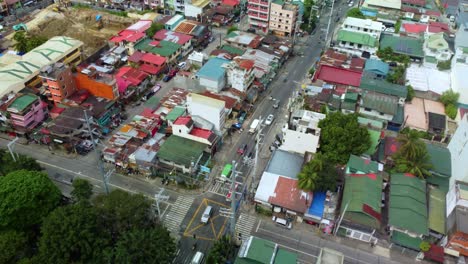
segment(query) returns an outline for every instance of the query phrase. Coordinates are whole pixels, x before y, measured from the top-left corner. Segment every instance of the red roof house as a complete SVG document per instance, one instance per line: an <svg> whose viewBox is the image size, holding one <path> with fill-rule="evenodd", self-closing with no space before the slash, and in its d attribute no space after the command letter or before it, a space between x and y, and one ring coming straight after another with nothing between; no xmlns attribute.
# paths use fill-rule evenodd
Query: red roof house
<svg viewBox="0 0 468 264"><path fill-rule="evenodd" d="M239 5L240 3L240 1L238 0L223 0L222 3L224 5L235 7Z"/></svg>
<svg viewBox="0 0 468 264"><path fill-rule="evenodd" d="M312 192L305 192L298 187L297 184L298 180L279 176L274 192L275 195L269 197L268 202L273 205L278 206L295 212L302 213L306 212L310 206L312 202L313 194Z"/></svg>
<svg viewBox="0 0 468 264"><path fill-rule="evenodd" d="M403 26L405 32L407 33L420 34L425 32L427 28L427 24L413 23L405 23L401 26Z"/></svg>
<svg viewBox="0 0 468 264"><path fill-rule="evenodd" d="M153 37L153 39L161 41L162 40L163 40L179 44L180 45L184 45L188 42L193 38L192 36L181 33L165 30L167 29L162 29L155 33Z"/></svg>
<svg viewBox="0 0 468 264"><path fill-rule="evenodd" d="M449 25L447 23L439 22L430 22L429 24L428 31L431 33L441 33L439 32L449 33L450 31Z"/></svg>
<svg viewBox="0 0 468 264"><path fill-rule="evenodd" d="M111 37L110 42L117 43L125 42L129 42L134 43L146 37L146 34L142 32L138 32L126 30L123 30L119 32L117 36L115 36Z"/></svg>
<svg viewBox="0 0 468 264"><path fill-rule="evenodd" d="M313 81L320 80L328 83L335 84L340 84L352 86L359 88L362 75L362 72L341 68L336 67L327 65L320 65L317 71L314 75Z"/></svg>

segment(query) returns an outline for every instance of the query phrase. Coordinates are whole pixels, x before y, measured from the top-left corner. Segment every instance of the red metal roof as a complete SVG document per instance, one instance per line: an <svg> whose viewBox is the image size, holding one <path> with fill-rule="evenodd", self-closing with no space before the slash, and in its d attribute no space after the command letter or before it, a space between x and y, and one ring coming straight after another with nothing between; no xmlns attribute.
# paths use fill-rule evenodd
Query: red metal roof
<svg viewBox="0 0 468 264"><path fill-rule="evenodd" d="M361 58L353 58L351 59L350 68L357 71L362 72L365 64L365 60Z"/></svg>
<svg viewBox="0 0 468 264"><path fill-rule="evenodd" d="M319 68L314 76L314 80L318 79L324 81L328 83L341 84L359 87L362 75L361 72L354 71L342 68L335 67L327 65L320 65Z"/></svg>
<svg viewBox="0 0 468 264"><path fill-rule="evenodd" d="M225 108L230 109L232 109L237 102L238 101L234 98L228 96L216 94L209 91L206 91L200 94L211 98L220 100L225 102Z"/></svg>
<svg viewBox="0 0 468 264"><path fill-rule="evenodd" d="M162 67L160 66L155 66L151 64L142 64L139 68L140 70L152 75L157 74L162 70Z"/></svg>
<svg viewBox="0 0 468 264"><path fill-rule="evenodd" d="M254 65L255 64L253 60L245 59L239 59L235 61L238 63L238 64L240 68L248 70L252 69Z"/></svg>
<svg viewBox="0 0 468 264"><path fill-rule="evenodd" d="M439 22L430 22L429 24L428 31L432 33L448 32L450 31L449 26L447 23Z"/></svg>
<svg viewBox="0 0 468 264"><path fill-rule="evenodd" d="M176 32L182 33L185 34L190 34L197 25L198 24L193 23L193 21L187 22L189 21L183 21L173 30Z"/></svg>
<svg viewBox="0 0 468 264"><path fill-rule="evenodd" d="M313 198L313 192L305 192L300 189L297 185L297 179L293 179L279 176L274 192L274 196L270 196L268 200L272 205L276 205L295 212L303 213L309 208Z"/></svg>
<svg viewBox="0 0 468 264"><path fill-rule="evenodd" d="M226 5L234 7L239 5L240 3L240 1L238 0L223 0L222 3L224 5Z"/></svg>
<svg viewBox="0 0 468 264"><path fill-rule="evenodd" d="M141 57L141 61L149 63L157 66L161 66L166 62L166 58L159 55L154 54L150 53L146 53Z"/></svg>
<svg viewBox="0 0 468 264"><path fill-rule="evenodd" d="M181 33L165 30L167 29L162 29L155 33L155 34L152 39L159 40L164 40L176 43L180 45L183 45L189 41L193 38L192 36Z"/></svg>
<svg viewBox="0 0 468 264"><path fill-rule="evenodd" d="M148 77L148 74L144 72L129 66L124 66L119 69L119 70L115 76L124 79L128 81L133 85L138 85L144 80Z"/></svg>
<svg viewBox="0 0 468 264"><path fill-rule="evenodd" d="M429 16L436 16L438 17L442 14L438 11L434 10L426 10L425 14Z"/></svg>
<svg viewBox="0 0 468 264"><path fill-rule="evenodd" d="M404 22L403 27L407 33L417 33L417 34L425 32L427 28L427 24L411 23L405 23Z"/></svg>
<svg viewBox="0 0 468 264"><path fill-rule="evenodd" d="M402 0L402 3L414 5L418 6L423 7L426 5L426 1L424 0Z"/></svg>
<svg viewBox="0 0 468 264"><path fill-rule="evenodd" d="M197 137L206 139L208 140L213 133L212 131L205 129L198 128L194 127L191 131L190 134Z"/></svg>
<svg viewBox="0 0 468 264"><path fill-rule="evenodd" d="M135 42L145 37L146 36L144 33L140 32L136 32L128 30L123 30L119 32L117 36L115 36L111 37L110 41L116 43L123 42L121 41Z"/></svg>
<svg viewBox="0 0 468 264"><path fill-rule="evenodd" d="M366 177L372 180L376 180L377 179L377 175L373 173L369 173L367 174L348 174L348 176L357 178L358 177ZM365 164L369 164L370 162L371 161L367 160L366 159Z"/></svg>
<svg viewBox="0 0 468 264"><path fill-rule="evenodd" d="M182 116L180 117L179 117L175 120L173 124L176 125L185 125L190 124L190 123L192 120L193 119L189 116Z"/></svg>
<svg viewBox="0 0 468 264"><path fill-rule="evenodd" d="M130 62L134 62L137 63L141 61L141 58L146 54L139 51L135 51L128 59Z"/></svg>

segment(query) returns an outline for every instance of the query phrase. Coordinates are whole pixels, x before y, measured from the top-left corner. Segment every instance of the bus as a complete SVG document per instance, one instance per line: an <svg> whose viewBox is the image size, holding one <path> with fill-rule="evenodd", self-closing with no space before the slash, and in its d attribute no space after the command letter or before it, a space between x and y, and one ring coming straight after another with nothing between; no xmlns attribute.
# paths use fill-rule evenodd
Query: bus
<svg viewBox="0 0 468 264"><path fill-rule="evenodd" d="M230 164L226 164L221 174L221 178L225 181L226 179L230 178L232 171L232 165Z"/></svg>

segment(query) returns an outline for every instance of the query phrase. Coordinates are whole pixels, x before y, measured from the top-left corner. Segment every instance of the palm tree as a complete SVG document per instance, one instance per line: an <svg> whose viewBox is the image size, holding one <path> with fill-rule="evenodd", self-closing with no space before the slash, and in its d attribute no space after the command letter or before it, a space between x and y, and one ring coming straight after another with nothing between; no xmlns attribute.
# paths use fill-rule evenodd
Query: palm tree
<svg viewBox="0 0 468 264"><path fill-rule="evenodd" d="M429 157L425 149L424 152L420 153L412 159L408 159L400 155L395 162L396 164L395 168L397 172L404 173L411 173L419 178L423 179L431 175L430 170L432 166L429 162Z"/></svg>
<svg viewBox="0 0 468 264"><path fill-rule="evenodd" d="M297 183L299 188L305 191L314 191L316 187L316 182L319 177L318 172L313 168L312 163L307 163L303 168L301 172L299 173L298 178L298 183Z"/></svg>
<svg viewBox="0 0 468 264"><path fill-rule="evenodd" d="M423 153L425 153L425 146L423 142L421 141L417 130L411 130L406 134L401 134L398 138L398 140L401 144L398 155L400 155L404 158L411 160L415 159L417 157Z"/></svg>

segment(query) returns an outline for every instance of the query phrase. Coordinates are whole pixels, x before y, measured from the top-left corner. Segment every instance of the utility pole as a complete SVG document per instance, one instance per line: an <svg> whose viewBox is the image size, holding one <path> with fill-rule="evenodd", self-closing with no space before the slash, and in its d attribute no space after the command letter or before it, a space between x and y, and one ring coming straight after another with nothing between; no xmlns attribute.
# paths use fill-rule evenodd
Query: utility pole
<svg viewBox="0 0 468 264"><path fill-rule="evenodd" d="M14 151L14 145L19 138L18 137L14 137L16 138L12 140L12 141L7 144L7 147L14 162L18 161L16 159L16 157Z"/></svg>
<svg viewBox="0 0 468 264"><path fill-rule="evenodd" d="M161 215L160 206L159 202L162 201L169 201L167 200L171 197L167 195L163 195L163 192L166 190L163 188L162 187L158 193L154 195L155 203L157 211L157 213L159 220L162 220L163 215Z"/></svg>
<svg viewBox="0 0 468 264"><path fill-rule="evenodd" d="M232 235L233 239L235 236L235 223L236 207L235 209L236 203L236 192L235 188L236 178L238 175L238 173L236 169L238 164L237 163L236 161L233 161L233 171L231 179L231 216L230 231Z"/></svg>
<svg viewBox="0 0 468 264"><path fill-rule="evenodd" d="M336 227L334 231L334 235L335 237L338 231L340 226L345 214L347 209L349 205L349 201L345 206L345 207Z"/></svg>
<svg viewBox="0 0 468 264"><path fill-rule="evenodd" d="M263 120L261 116L259 118L259 124L260 128L257 133L256 136L256 140L255 155L253 173L252 184L254 184L255 183L258 166L259 148L260 147L261 133L264 127L263 124Z"/></svg>
<svg viewBox="0 0 468 264"><path fill-rule="evenodd" d="M327 44L329 32L332 18L333 14L334 2L334 0L331 0L332 2L330 13L329 19L328 21L326 34L325 39L325 49L328 45Z"/></svg>
<svg viewBox="0 0 468 264"><path fill-rule="evenodd" d="M90 120L88 117L87 111L85 110L84 109L84 114L85 120L88 130L93 146L94 149L97 156L98 164L99 169L102 176L106 194L109 194L108 180L114 171L114 169L110 170L111 171L105 172L105 171L103 163L101 159L101 154L97 147L97 145L94 139L94 138L90 124Z"/></svg>

